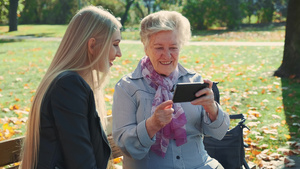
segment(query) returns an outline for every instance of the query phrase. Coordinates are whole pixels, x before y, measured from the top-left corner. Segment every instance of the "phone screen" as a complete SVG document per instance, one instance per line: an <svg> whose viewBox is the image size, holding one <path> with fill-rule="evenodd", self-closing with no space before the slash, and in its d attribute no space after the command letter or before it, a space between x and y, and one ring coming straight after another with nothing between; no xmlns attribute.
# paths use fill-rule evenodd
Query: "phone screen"
<svg viewBox="0 0 300 169"><path fill-rule="evenodd" d="M207 87L209 87L209 84L207 83L178 83L175 88L173 99L174 104L175 103L180 102L190 102L198 98L200 98L195 96L196 92ZM201 97L205 95L200 96Z"/></svg>

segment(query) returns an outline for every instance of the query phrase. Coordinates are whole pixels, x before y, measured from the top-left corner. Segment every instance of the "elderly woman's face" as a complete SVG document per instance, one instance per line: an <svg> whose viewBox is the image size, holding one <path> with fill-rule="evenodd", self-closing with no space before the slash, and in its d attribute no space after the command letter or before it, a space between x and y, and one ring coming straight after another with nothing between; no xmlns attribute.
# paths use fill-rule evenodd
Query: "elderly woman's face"
<svg viewBox="0 0 300 169"><path fill-rule="evenodd" d="M167 76L169 76L176 68L178 63L179 49L179 45L177 39L176 33L173 31L161 31L151 36L148 44L145 49L146 54L150 59L155 71L160 74Z"/></svg>

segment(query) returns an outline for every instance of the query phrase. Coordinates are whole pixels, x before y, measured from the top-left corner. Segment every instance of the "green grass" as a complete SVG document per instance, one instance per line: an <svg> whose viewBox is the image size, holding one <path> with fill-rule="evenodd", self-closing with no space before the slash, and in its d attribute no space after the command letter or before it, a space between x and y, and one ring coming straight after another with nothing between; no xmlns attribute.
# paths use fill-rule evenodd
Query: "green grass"
<svg viewBox="0 0 300 169"><path fill-rule="evenodd" d="M277 98L282 96L280 79L272 76L272 71L279 67L281 61L282 47L238 47L216 46L186 46L182 51L180 61L183 65L200 73L205 78L220 82L219 86L221 91L221 100L224 108L230 113L246 113L251 109L255 109L265 116L271 116L282 103L281 99L277 100ZM1 108L8 108L16 104L21 109L25 109L30 107L30 100L41 78L45 72L57 47L59 42L45 42L41 43L38 41L20 41L18 42L9 42L0 44L0 58L2 61L0 72L2 75L0 86L1 90ZM110 92L114 85L123 75L132 71L140 58L143 56L143 48L141 45L121 44L123 55L122 59L117 59L112 68L111 75L111 79L107 87L108 96L113 94ZM8 113L0 115L0 117L9 116L15 116ZM260 105L264 100L268 100L267 105ZM266 120L271 118L264 118L260 120ZM109 101L107 106L110 107Z"/></svg>
<svg viewBox="0 0 300 169"><path fill-rule="evenodd" d="M283 47L257 46L185 46L180 55L180 62L186 67L194 70L198 72L205 78L220 82L219 86L221 97L221 104L223 109L230 114L243 113L248 119L246 123L252 131L245 133L245 140L253 146L247 153L251 158L249 160L255 160L255 156L252 150L259 151L263 150L257 147L266 143L271 152L276 152L277 148L287 146L286 142L300 137L299 129L300 105L300 81L289 79L283 79L272 76L273 72L279 67L282 59L283 51ZM27 116L26 112L30 109L31 98L34 94L35 90L46 70L59 44L57 41L7 40L0 40L0 133L0 140L23 135L25 131L25 123ZM144 54L142 45L132 44L126 44L121 42L122 58L118 58L111 69L111 77L106 89L106 102L109 111L111 108L112 98L114 85L123 75L133 71L139 60ZM278 134L268 134L274 128ZM233 32L231 36L237 36L238 32Z"/></svg>
<svg viewBox="0 0 300 169"><path fill-rule="evenodd" d="M31 100L39 83L47 68L51 59L54 54L58 44L57 42L42 42L44 43L33 41L0 41L0 58L1 62L0 71L0 111L1 109L0 118L4 120L0 122L0 126L7 123L13 127L16 132L14 134L13 130L7 133L4 127L0 128L0 140L8 137L15 136L23 135L25 130L23 121L26 120L27 114L21 113L17 110L28 111L31 104ZM5 137L5 131L8 135ZM18 119L13 118L18 116Z"/></svg>
<svg viewBox="0 0 300 169"><path fill-rule="evenodd" d="M58 46L58 42L51 42L43 43L31 41L20 41L17 42L0 43L0 52L1 64L0 73L2 78L0 82L1 88L2 89L1 94L3 95L1 98L1 102L3 106L8 107L13 103L19 103L15 101L6 102L9 100L13 100L17 98L26 102L21 102L23 107L30 107L30 101L25 99L33 95L32 91L36 89L39 82L44 74L47 67L55 52L55 50ZM0 117L3 117L3 113L1 116Z"/></svg>
<svg viewBox="0 0 300 169"><path fill-rule="evenodd" d="M0 26L0 35L20 36L25 36L44 37L62 37L66 31L67 25L18 25L18 31L8 32L9 28L7 25L5 26Z"/></svg>
<svg viewBox="0 0 300 169"><path fill-rule="evenodd" d="M266 26L257 26L253 25L248 27L245 27L238 31L232 32L234 31L222 30L223 29L215 30L193 31L192 41L255 41L266 41L279 42L284 40L285 32L285 26L280 25L276 26L271 24ZM23 36L46 37L62 37L68 25L18 25L18 31L8 32L9 29L7 25L4 26L0 26L0 35L15 36ZM139 35L138 28L134 27L135 28L128 28L122 32L122 39L140 40Z"/></svg>
<svg viewBox="0 0 300 169"><path fill-rule="evenodd" d="M192 41L237 41L256 42L280 42L284 41L285 35L285 28L282 24L278 24L278 26L273 25L259 26L255 25L249 25L248 27L244 27L237 31L232 31L219 29L213 30L195 31L193 32Z"/></svg>

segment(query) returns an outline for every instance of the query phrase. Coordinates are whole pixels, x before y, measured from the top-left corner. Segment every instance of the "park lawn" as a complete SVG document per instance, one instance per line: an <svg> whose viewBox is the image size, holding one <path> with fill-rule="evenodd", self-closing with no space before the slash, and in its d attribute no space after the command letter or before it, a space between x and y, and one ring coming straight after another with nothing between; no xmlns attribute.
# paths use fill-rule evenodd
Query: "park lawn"
<svg viewBox="0 0 300 169"><path fill-rule="evenodd" d="M185 46L181 52L179 61L186 67L194 70L198 72L205 78L220 82L219 86L221 98L221 105L224 110L230 114L242 113L249 119L245 122L251 130L249 131L245 130L245 141L251 145L247 152L247 159L251 161L257 160L255 156L264 149L270 149L270 153L275 151L281 147L287 147L287 140L293 140L300 136L298 130L300 111L299 105L300 101L300 89L299 81L279 78L272 76L273 71L279 67L282 59L283 47L261 46L256 47L238 46ZM0 40L0 61L1 59L0 71L0 140L2 140L23 135L25 131L25 124L33 95L53 56L60 42L52 41L35 41L31 40L21 41L8 41ZM106 88L105 100L107 104L107 114L111 113L112 98L114 90L114 85L123 75L133 71L139 60L143 55L143 48L141 44L125 44L121 42L122 58L117 58L111 70L110 80Z"/></svg>
<svg viewBox="0 0 300 169"><path fill-rule="evenodd" d="M3 26L4 25L0 26L0 37L1 35L14 36L25 36L44 37L62 37L66 31L67 25L18 25L18 31L8 32L9 28L7 25Z"/></svg>
<svg viewBox="0 0 300 169"><path fill-rule="evenodd" d="M256 28L255 26L251 27L245 27L240 29L242 30L235 31L221 30L223 29L215 30L193 31L193 35L190 41L221 41L219 42L228 41L236 41L259 42L283 42L285 35L285 26L274 26L270 25L268 26ZM9 28L7 25L0 25L0 35L13 36L23 36L46 37L62 37L68 25L18 25L18 31L8 32ZM128 40L140 40L139 36L138 27L134 27L132 28L128 28L122 31L122 38Z"/></svg>

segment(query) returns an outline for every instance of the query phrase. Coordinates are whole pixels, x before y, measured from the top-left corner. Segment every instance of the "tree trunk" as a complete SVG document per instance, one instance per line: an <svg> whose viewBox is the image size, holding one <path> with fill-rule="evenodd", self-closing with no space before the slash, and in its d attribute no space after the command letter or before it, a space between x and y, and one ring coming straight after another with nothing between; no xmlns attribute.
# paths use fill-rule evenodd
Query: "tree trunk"
<svg viewBox="0 0 300 169"><path fill-rule="evenodd" d="M124 25L127 19L128 13L129 10L134 1L135 0L126 0L126 7L125 12L122 16L121 21L122 26L123 24L123 29L124 27Z"/></svg>
<svg viewBox="0 0 300 169"><path fill-rule="evenodd" d="M17 21L17 15L18 1L20 0L9 0L10 3L9 8L9 32L13 31L17 31L18 22Z"/></svg>
<svg viewBox="0 0 300 169"><path fill-rule="evenodd" d="M138 2L136 2L136 6L141 16L141 18L144 18L145 17L143 12Z"/></svg>
<svg viewBox="0 0 300 169"><path fill-rule="evenodd" d="M286 29L284 52L283 59L280 67L275 71L274 76L289 78L300 78L300 16L300 1L298 0L290 0L288 6L287 16Z"/></svg>

